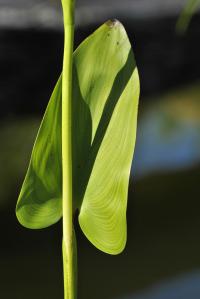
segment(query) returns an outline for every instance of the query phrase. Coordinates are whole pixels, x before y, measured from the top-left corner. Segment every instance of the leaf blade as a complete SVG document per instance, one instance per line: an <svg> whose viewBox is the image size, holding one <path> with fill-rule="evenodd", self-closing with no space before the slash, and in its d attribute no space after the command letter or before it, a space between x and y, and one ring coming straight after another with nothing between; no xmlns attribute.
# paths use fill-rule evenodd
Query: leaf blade
<svg viewBox="0 0 200 299"><path fill-rule="evenodd" d="M129 175L136 137L137 111L139 92L139 78L131 46L123 26L117 21L110 21L104 24L81 44L75 52L73 58L73 91L72 116L73 176L73 210L80 209L79 222L84 234L98 249L111 254L119 254L123 249L126 242L126 212ZM47 131L42 132L43 144L47 143L47 136L52 135L51 145L44 161L43 156L45 146L38 148L37 160L42 161L44 172L40 174L40 163L37 164L38 170L36 177L41 179L44 186L49 188L37 188L37 184L33 187L30 171L30 165L26 178L24 183L33 194L31 200L26 192L21 191L17 206L17 216L22 225L31 228L42 228L53 224L62 217L62 203L61 142L61 80L59 80L49 103L51 109L47 108L41 127L46 123ZM48 173L49 162L53 158L54 163L50 166L57 171ZM38 147L38 137L34 147L30 164L33 164L35 147ZM37 194L44 198L40 202L37 198ZM52 197L52 192L58 196ZM38 134L40 137L41 129Z"/></svg>
<svg viewBox="0 0 200 299"><path fill-rule="evenodd" d="M16 208L16 215L20 223L27 228L38 229L46 227L58 221L62 217L61 182L62 178L61 167L61 123L60 119L61 111L61 79L59 79L53 92L38 132L31 156L31 158L27 173L20 192Z"/></svg>
<svg viewBox="0 0 200 299"><path fill-rule="evenodd" d="M83 99L89 108L91 119L91 123L87 128L88 130L91 124L91 144L85 164L84 173L78 176L83 178L79 196L82 201L80 205L79 223L83 232L86 236L96 247L105 252L112 254L119 254L123 249L126 242L126 214L127 196L129 176L135 141L137 111L139 92L139 80L134 58L128 38L122 25L117 22L102 25L86 43L78 50L85 53L81 60L81 67L76 60L76 54L74 58L78 71L82 74L81 68L87 61L89 66L87 67L87 80L79 81ZM110 78L110 80L106 79L104 85L99 77L99 68L103 73L105 78ZM107 94L103 89L106 84ZM99 61L96 68L95 61ZM97 44L99 51L96 51ZM121 138L124 134L125 139Z"/></svg>

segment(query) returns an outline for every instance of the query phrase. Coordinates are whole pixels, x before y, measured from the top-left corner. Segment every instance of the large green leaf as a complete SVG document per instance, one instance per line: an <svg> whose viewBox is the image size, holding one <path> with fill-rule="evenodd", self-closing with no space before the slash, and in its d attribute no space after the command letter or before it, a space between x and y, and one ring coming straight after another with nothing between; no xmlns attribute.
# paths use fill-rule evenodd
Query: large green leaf
<svg viewBox="0 0 200 299"><path fill-rule="evenodd" d="M79 222L85 235L97 248L112 254L117 254L123 250L126 240L126 213L128 182L135 141L138 99L139 95L139 80L134 58L129 40L123 27L118 21L109 21L103 25L81 44L74 54L73 61L73 92L72 115L73 177L73 198L74 210L80 209ZM61 217L61 155L60 151L61 145L61 131L60 127L61 121L61 82L59 81L49 104L53 111L55 105L55 117L47 111L43 121L47 124L46 131L40 129L38 138L43 140L44 148L36 142L29 168L18 203L17 210L18 218L23 225L34 228L44 227L52 224ZM53 128L57 134L51 136L48 149L45 145L49 141L48 136ZM39 164L33 169L34 151ZM32 181L37 180L42 185L36 184ZM44 149L50 154L44 155ZM57 167L59 174L53 171ZM43 173L39 172L42 166ZM51 166L49 169L49 161L51 161ZM55 164L57 159L59 163Z"/></svg>
<svg viewBox="0 0 200 299"><path fill-rule="evenodd" d="M74 61L75 69L78 75L80 93L86 105L82 120L82 114L79 115L79 129L74 131L78 145L79 138L84 141L84 136L91 136L91 147L88 146L88 153L81 155L80 161L83 161L82 168L82 172L78 175L79 181L75 180L76 186L75 190L80 190L79 200L84 200L80 206L79 222L83 232L92 243L98 248L105 252L112 254L116 254L122 251L126 242L126 216L127 196L130 168L135 144L137 112L139 92L139 80L134 58L129 40L123 27L118 21L106 23L87 40L82 46L81 51L76 53ZM81 99L75 94L74 100ZM75 153L78 147L74 147ZM88 117L86 112L88 108Z"/></svg>

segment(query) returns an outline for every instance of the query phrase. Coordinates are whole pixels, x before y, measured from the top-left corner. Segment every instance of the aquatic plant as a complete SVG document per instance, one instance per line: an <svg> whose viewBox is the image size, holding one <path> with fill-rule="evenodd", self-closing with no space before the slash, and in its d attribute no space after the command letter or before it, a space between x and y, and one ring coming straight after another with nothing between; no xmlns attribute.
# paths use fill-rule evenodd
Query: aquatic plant
<svg viewBox="0 0 200 299"><path fill-rule="evenodd" d="M74 299L77 295L77 263L76 238L73 223L74 214L78 210L80 227L91 243L104 252L111 254L118 254L124 249L126 242L126 213L129 176L134 149L136 134L137 115L139 92L139 79L134 57L125 29L119 21L111 20L105 23L91 35L73 52L74 26L74 0L62 0L64 23L64 48L63 69L51 97L44 116L34 145L28 170L17 202L16 213L19 222L24 226L31 229L41 229L54 224L62 218L63 226L63 258L65 299Z"/></svg>

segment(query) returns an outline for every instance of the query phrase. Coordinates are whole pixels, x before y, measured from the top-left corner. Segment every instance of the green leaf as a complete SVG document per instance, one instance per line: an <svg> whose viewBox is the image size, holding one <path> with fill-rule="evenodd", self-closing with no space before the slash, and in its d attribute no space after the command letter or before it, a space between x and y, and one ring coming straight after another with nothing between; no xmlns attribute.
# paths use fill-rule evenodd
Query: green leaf
<svg viewBox="0 0 200 299"><path fill-rule="evenodd" d="M61 80L59 80L54 90L48 105L44 116L36 139L27 173L19 196L16 211L17 218L22 225L28 228L35 229L46 227L58 221L62 216L62 173L61 150Z"/></svg>
<svg viewBox="0 0 200 299"><path fill-rule="evenodd" d="M136 132L137 113L139 92L139 81L138 74L131 46L123 26L117 21L109 21L101 27L90 37L85 41L75 54L74 59L74 69L78 77L79 85L79 90L74 88L74 101L86 104L82 110L78 115L73 132L75 140L74 152L75 156L74 163L79 160L82 171L75 173L75 191L81 191L75 197L83 201L80 206L79 222L83 232L87 237L96 247L105 252L112 254L118 254L123 250L126 242L126 211L129 176L135 142ZM82 143L86 136L84 150L81 154ZM77 106L73 114L78 111Z"/></svg>
<svg viewBox="0 0 200 299"><path fill-rule="evenodd" d="M72 110L73 198L74 210L79 209L79 222L83 232L92 243L99 249L111 254L116 254L122 251L126 242L126 211L129 176L136 136L137 111L139 94L139 78L131 46L124 28L119 21L113 20L104 24L82 43L74 53L73 64L73 97ZM37 168L30 167L21 192L17 208L18 218L23 225L34 228L44 227L52 224L61 217L61 155L60 151L61 145L61 134L60 130L61 120L61 84L59 81L49 104L55 111L55 116L49 115L48 108L43 121L47 124L46 128L47 132L40 130L39 135L45 145L47 142L49 133L53 128L58 134L52 135L51 143L48 148L49 154L43 156L44 148L38 145L37 139L32 155L31 166L33 162L34 151L38 162ZM47 167L49 159L59 160L59 164L53 163L51 167ZM38 179L42 186L35 185L31 182ZM51 177L53 177L50 189L46 181L51 182ZM54 172L54 167L58 167L59 174ZM41 163L43 167L43 172L40 176Z"/></svg>

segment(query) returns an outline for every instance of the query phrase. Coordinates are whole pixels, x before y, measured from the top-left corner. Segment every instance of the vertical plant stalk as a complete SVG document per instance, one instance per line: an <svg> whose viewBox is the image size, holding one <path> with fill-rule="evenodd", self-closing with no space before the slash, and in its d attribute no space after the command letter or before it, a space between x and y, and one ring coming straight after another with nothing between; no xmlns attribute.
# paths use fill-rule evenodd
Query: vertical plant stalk
<svg viewBox="0 0 200 299"><path fill-rule="evenodd" d="M64 24L64 53L63 62L62 85L62 163L63 185L62 189L63 207L63 251L64 285L64 299L76 299L76 293L75 286L76 284L76 272L74 260L76 253L75 251L73 231L73 221L72 190L72 119L72 115L71 111L72 101L72 58L73 52L74 30L74 0L62 0Z"/></svg>

